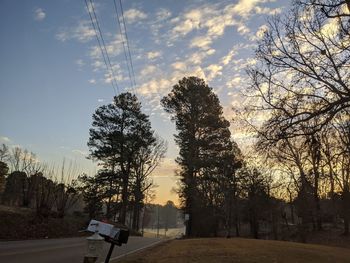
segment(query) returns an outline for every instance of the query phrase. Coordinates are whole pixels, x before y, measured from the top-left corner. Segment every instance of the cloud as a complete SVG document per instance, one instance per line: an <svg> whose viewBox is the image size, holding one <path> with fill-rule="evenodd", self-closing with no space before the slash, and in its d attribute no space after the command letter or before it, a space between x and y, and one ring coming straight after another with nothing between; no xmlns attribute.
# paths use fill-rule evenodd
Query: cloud
<svg viewBox="0 0 350 263"><path fill-rule="evenodd" d="M203 15L205 15L203 10L199 9L193 9L185 13L182 17L178 17L172 20L173 23L177 24L172 30L174 34L186 35L190 32L195 29L199 29L201 24L201 22Z"/></svg>
<svg viewBox="0 0 350 263"><path fill-rule="evenodd" d="M171 87L171 83L168 79L164 78L160 78L162 79L153 79L143 84L138 88L138 92L142 95L147 95L152 97L153 94L162 93L166 90L167 90Z"/></svg>
<svg viewBox="0 0 350 263"><path fill-rule="evenodd" d="M42 8L37 8L34 12L34 19L37 21L41 21L45 19L46 15L46 14Z"/></svg>
<svg viewBox="0 0 350 263"><path fill-rule="evenodd" d="M141 70L140 75L144 77L145 76L147 76L155 72L156 72L157 68L156 66L152 65L147 65L146 67Z"/></svg>
<svg viewBox="0 0 350 263"><path fill-rule="evenodd" d="M259 4L270 2L274 2L276 0L240 0L237 4L233 6L233 11L242 17L246 17L251 15L252 13L265 14L273 14L276 10L265 7L260 7Z"/></svg>
<svg viewBox="0 0 350 263"><path fill-rule="evenodd" d="M151 60L155 59L159 57L161 57L162 53L163 52L157 51L152 51L147 53L147 58Z"/></svg>
<svg viewBox="0 0 350 263"><path fill-rule="evenodd" d="M215 53L217 51L214 49L210 49L206 51L207 56L208 55L211 55Z"/></svg>
<svg viewBox="0 0 350 263"><path fill-rule="evenodd" d="M209 50L208 51L202 52L195 52L191 54L188 58L188 63L191 63L195 65L201 64L204 59L213 52Z"/></svg>
<svg viewBox="0 0 350 263"><path fill-rule="evenodd" d="M72 153L79 155L85 156L84 157L88 155L88 152L86 151L81 150L77 149L73 149L75 150L72 150Z"/></svg>
<svg viewBox="0 0 350 263"><path fill-rule="evenodd" d="M8 137L4 136L0 136L0 142L5 143L9 143L13 141Z"/></svg>
<svg viewBox="0 0 350 263"><path fill-rule="evenodd" d="M222 71L221 71L223 67L220 65L216 64L213 64L209 65L206 69L209 73L207 77L207 78L209 81L216 77L216 76L221 75L222 75Z"/></svg>
<svg viewBox="0 0 350 263"><path fill-rule="evenodd" d="M172 64L171 63L172 68L174 68L176 70L184 71L188 68L187 67L186 63L178 61L176 62Z"/></svg>
<svg viewBox="0 0 350 263"><path fill-rule="evenodd" d="M239 0L239 2L234 4L229 4L223 5L222 3L208 4L204 4L201 6L188 10L184 13L172 19L171 22L173 25L170 36L170 41L173 41L181 39L186 35L193 31L199 32L202 36L197 36L192 39L190 45L192 47L197 47L203 49L208 49L213 42L221 36L223 35L227 27L232 26L236 28L238 33L242 35L247 35L251 31L248 26L248 22L254 14L265 14L269 15L282 11L278 8L269 8L262 5L275 0Z"/></svg>
<svg viewBox="0 0 350 263"><path fill-rule="evenodd" d="M80 42L85 43L95 38L95 32L91 25L90 21L86 20L80 20L77 25L71 28L64 28L59 30L61 31L56 34L56 39L57 39L63 42L73 39L77 40Z"/></svg>
<svg viewBox="0 0 350 263"><path fill-rule="evenodd" d="M96 84L96 80L95 79L91 79L87 81L91 84Z"/></svg>
<svg viewBox="0 0 350 263"><path fill-rule="evenodd" d="M260 40L264 37L265 33L269 30L269 27L267 25L263 25L259 27L256 32L254 36L253 34L250 38L251 41L255 41Z"/></svg>
<svg viewBox="0 0 350 263"><path fill-rule="evenodd" d="M212 42L212 39L210 37L206 36L201 36L199 37L195 37L191 42L190 47L197 47L201 49L207 50Z"/></svg>
<svg viewBox="0 0 350 263"><path fill-rule="evenodd" d="M82 67L86 64L85 63L82 59L78 59L74 62L80 67Z"/></svg>
<svg viewBox="0 0 350 263"><path fill-rule="evenodd" d="M147 18L147 14L139 10L135 9L128 9L124 14L126 22L131 23L133 23L139 20L142 20Z"/></svg>
<svg viewBox="0 0 350 263"><path fill-rule="evenodd" d="M242 79L242 77L238 76L236 76L227 83L226 84L228 87L233 88L231 87L236 87L241 83Z"/></svg>
<svg viewBox="0 0 350 263"><path fill-rule="evenodd" d="M170 10L164 8L160 8L156 13L156 20L159 21L163 21L169 18L169 16L170 18L172 14L171 14Z"/></svg>

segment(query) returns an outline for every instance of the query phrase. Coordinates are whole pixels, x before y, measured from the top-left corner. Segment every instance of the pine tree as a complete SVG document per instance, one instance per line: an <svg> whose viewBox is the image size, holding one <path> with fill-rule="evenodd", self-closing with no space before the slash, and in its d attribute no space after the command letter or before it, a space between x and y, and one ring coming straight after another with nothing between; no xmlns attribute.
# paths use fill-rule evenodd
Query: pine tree
<svg viewBox="0 0 350 263"><path fill-rule="evenodd" d="M225 165L224 158L232 149L232 144L230 138L229 123L223 116L223 111L218 98L210 87L201 79L194 77L188 77L181 80L175 85L170 93L162 99L161 103L166 111L171 114L171 118L175 122L178 132L175 136L175 140L180 149L179 156L176 161L181 166L180 177L181 186L179 190L180 197L183 203L184 212L189 214L188 231L188 235L196 236L201 235L215 234L218 224L218 209L224 197L220 190L223 177L223 166ZM210 231L205 233L204 230ZM203 219L207 216L207 220Z"/></svg>
<svg viewBox="0 0 350 263"><path fill-rule="evenodd" d="M93 121L88 144L91 158L99 161L106 168L114 173L116 177L121 176L121 196L122 202L119 220L121 223L125 223L126 215L130 193L129 188L130 181L132 174L132 168L133 160L141 148L146 147L154 142L155 140L148 116L141 112L141 105L136 96L126 92L114 97L114 102L110 104L99 107L93 115Z"/></svg>

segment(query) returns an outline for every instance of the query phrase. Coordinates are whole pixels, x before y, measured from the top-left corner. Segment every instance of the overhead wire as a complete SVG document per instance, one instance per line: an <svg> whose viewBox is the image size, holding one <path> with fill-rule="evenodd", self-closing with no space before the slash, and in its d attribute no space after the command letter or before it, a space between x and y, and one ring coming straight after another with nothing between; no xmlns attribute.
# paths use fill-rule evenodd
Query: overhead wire
<svg viewBox="0 0 350 263"><path fill-rule="evenodd" d="M84 0L85 2L86 7L91 21L91 23L93 27L98 44L103 58L103 60L105 64L109 77L113 80L113 77L108 65L106 56L103 50L101 41L98 35L97 29L90 11L89 4L88 6L87 0ZM111 81L111 84L113 88L115 95L116 93L116 88L114 82L115 81Z"/></svg>
<svg viewBox="0 0 350 263"><path fill-rule="evenodd" d="M109 66L113 76L113 79L116 85L118 92L119 93L120 93L118 83L117 85L117 80L116 75L114 71L114 69L110 59L110 56L108 55L108 51L106 47L106 46L101 29L96 15L95 9L93 4L93 0L90 0L91 5L92 9L96 22L97 26L102 42L105 52Z"/></svg>
<svg viewBox="0 0 350 263"><path fill-rule="evenodd" d="M93 16L92 16L87 0L84 0L87 8L92 25L94 29L103 58L105 64L108 72L111 79L112 86L116 96L117 94L117 90L119 94L119 87L116 78L113 66L110 59L103 36L96 14L93 2L92 0L89 0Z"/></svg>
<svg viewBox="0 0 350 263"><path fill-rule="evenodd" d="M133 65L132 60L130 49L129 41L127 32L126 25L125 21L123 8L122 1L120 0L119 1L121 9L122 18L123 24L125 35L127 47L128 52L130 60L130 64L133 78L134 84L136 87L136 81L134 69Z"/></svg>
<svg viewBox="0 0 350 263"><path fill-rule="evenodd" d="M130 86L132 89L134 85L133 80L131 74L131 66L129 66L130 62L128 57L127 54L126 48L126 44L124 40L124 36L120 21L120 19L117 5L116 0L113 0L115 12L116 12L116 18L118 23L121 39L122 42L124 55L128 73L130 82Z"/></svg>

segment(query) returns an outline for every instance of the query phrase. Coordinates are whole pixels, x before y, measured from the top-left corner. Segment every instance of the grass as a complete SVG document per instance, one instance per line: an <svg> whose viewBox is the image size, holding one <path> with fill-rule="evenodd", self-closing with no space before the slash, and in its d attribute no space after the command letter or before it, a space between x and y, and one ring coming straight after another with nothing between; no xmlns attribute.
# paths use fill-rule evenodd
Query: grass
<svg viewBox="0 0 350 263"><path fill-rule="evenodd" d="M311 263L323 263L327 262L336 263L350 263L350 249L344 248L288 242L280 241L258 240L238 238L229 239L221 238L209 238L205 239L196 239L174 240L167 242L138 253L127 256L116 262L131 263L129 262L144 263L148 262L157 263L199 262L203 263L212 262L219 263L224 262L255 263L300 263L304 262Z"/></svg>

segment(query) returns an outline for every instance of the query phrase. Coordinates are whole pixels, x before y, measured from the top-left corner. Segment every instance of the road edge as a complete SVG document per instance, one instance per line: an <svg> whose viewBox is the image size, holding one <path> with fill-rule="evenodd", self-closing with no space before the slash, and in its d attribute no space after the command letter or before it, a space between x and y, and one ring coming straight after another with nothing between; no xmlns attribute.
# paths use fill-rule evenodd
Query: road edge
<svg viewBox="0 0 350 263"><path fill-rule="evenodd" d="M158 244L173 240L173 238L170 238L166 239L160 239L160 240L153 243L137 249L123 254L112 258L110 259L111 263L112 261L120 259L124 257L141 251L152 247L158 245ZM103 263L102 261L101 263Z"/></svg>

